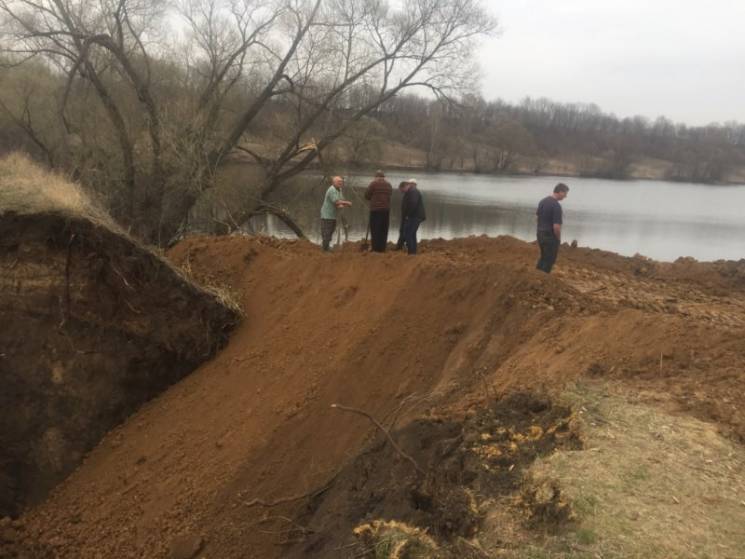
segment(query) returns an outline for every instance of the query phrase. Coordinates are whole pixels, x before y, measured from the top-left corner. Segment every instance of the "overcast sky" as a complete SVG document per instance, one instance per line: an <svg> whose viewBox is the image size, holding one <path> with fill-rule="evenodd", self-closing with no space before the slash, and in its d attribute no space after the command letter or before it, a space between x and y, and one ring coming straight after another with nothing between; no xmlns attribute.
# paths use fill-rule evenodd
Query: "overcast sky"
<svg viewBox="0 0 745 559"><path fill-rule="evenodd" d="M525 97L547 97L556 101L596 103L604 112L612 112L621 117L639 114L653 118L662 114L676 121L696 125L733 120L745 122L745 0L486 0L500 21L500 36L485 43L481 49L482 95L489 100L500 98L514 103Z"/></svg>

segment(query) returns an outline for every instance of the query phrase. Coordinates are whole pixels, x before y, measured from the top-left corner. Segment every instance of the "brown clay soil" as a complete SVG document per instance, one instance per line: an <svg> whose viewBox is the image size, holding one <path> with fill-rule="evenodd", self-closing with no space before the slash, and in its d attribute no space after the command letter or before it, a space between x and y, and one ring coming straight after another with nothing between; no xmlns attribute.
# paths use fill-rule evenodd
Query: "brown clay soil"
<svg viewBox="0 0 745 559"><path fill-rule="evenodd" d="M562 248L556 272L549 277L534 270L536 246L507 237L424 242L419 256L365 254L352 244L329 256L306 242L230 237L191 239L173 249L170 258L202 283L226 288L239 299L247 316L223 351L109 433L78 470L41 505L2 532L30 557L98 558L173 557L346 557L347 531L358 521L372 521L377 513L397 515L410 523L426 522L436 536L467 535L479 518L468 501L474 491L498 494L514 490L510 476L492 478L471 466L474 453L502 468L515 440L536 440L529 455L508 457L517 472L534 457L562 443L553 434L565 429L572 441L571 412L549 403L565 383L584 376L613 379L666 409L714 422L730 437L745 443L745 407L739 405L745 386L745 263L661 263L592 250ZM436 468L440 475L417 482L414 467L390 446L366 417L330 407L335 403L365 411L390 428L404 451L424 469ZM477 433L484 422L505 437L485 440Z"/></svg>
<svg viewBox="0 0 745 559"><path fill-rule="evenodd" d="M0 329L0 516L16 513L27 505L41 502L49 491L77 467L84 456L103 436L146 402L205 362L227 342L229 330L239 322L239 312L224 305L219 293L207 292L188 280L162 258L103 223L86 216L72 216L52 212L27 215L4 212L0 216L0 315L4 324Z"/></svg>

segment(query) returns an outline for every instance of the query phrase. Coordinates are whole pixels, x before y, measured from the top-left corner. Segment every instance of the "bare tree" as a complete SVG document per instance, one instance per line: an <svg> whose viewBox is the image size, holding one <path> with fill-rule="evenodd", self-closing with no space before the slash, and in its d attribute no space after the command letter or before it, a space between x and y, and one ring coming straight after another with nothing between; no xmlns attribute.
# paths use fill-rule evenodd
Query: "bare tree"
<svg viewBox="0 0 745 559"><path fill-rule="evenodd" d="M101 0L97 2L86 0L69 1L55 0L3 0L0 4L5 36L4 52L24 61L41 57L65 77L66 83L60 104L60 118L67 134L78 132L68 118L67 107L75 79L83 79L92 85L105 112L118 142L123 165L123 176L119 181L129 193L129 206L126 217L131 221L135 220L138 209L135 204L137 180L135 144L121 100L113 89L110 76L116 73L127 82L146 112L150 137L151 173L149 183L156 192L162 189L163 176L160 134L160 114L150 88L150 61L143 42L143 35L156 24L162 13L162 3L143 0Z"/></svg>
<svg viewBox="0 0 745 559"><path fill-rule="evenodd" d="M185 227L186 219L204 192L214 187L216 170L238 149L250 155L265 171L252 203L233 212L235 226L259 212L272 212L302 234L289 215L270 203L271 194L319 158L322 153L386 103L409 88L425 89L438 98L451 98L474 82L475 73L469 61L476 39L493 31L496 25L479 0L416 0L392 6L382 0L175 0L175 5L157 0L0 0L4 54L20 65L32 58L43 58L64 80L58 117L67 135L92 133L82 129L86 111L73 101L88 87L94 92L118 147L122 177L109 177L127 193L126 220L148 241L165 242ZM277 141L254 150L246 144L249 136L272 113L282 115L283 125L273 132ZM183 39L158 34L159 23L181 21L188 31Z"/></svg>
<svg viewBox="0 0 745 559"><path fill-rule="evenodd" d="M278 187L301 172L325 150L365 117L373 113L389 100L409 88L426 88L438 96L449 97L473 81L473 69L468 60L475 39L492 31L496 24L475 0L420 0L409 3L399 10L394 10L379 0L334 0L323 4L318 2L304 19L295 11L295 56L282 67L285 89L277 91L282 101L292 106L295 117L292 129L283 146L271 153L256 158L266 169L266 178L260 189L260 200L266 200ZM252 119L242 117L216 154L218 160L236 146ZM238 216L239 223L256 210L252 207Z"/></svg>
<svg viewBox="0 0 745 559"><path fill-rule="evenodd" d="M41 153L50 168L54 168L56 163L59 139L54 136L53 131L45 128L45 123L49 121L49 114L50 105L44 97L45 89L49 88L43 68L29 64L27 68L13 68L9 71L13 74L8 81L9 86L0 93L0 111L17 127L24 132L26 136Z"/></svg>

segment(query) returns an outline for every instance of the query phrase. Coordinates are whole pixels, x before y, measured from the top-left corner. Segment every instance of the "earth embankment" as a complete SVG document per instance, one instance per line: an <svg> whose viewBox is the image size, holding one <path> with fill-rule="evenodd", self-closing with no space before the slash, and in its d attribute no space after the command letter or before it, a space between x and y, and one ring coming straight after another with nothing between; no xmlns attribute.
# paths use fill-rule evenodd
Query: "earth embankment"
<svg viewBox="0 0 745 559"><path fill-rule="evenodd" d="M413 473L396 453L366 455L381 433L362 415L344 413L332 403L363 411L394 431L409 455L435 465L452 462L424 448L419 433L443 434L439 444L492 458L527 440L548 453L541 434L558 432L555 422L572 414L527 398L513 426L504 423L515 406L479 412L509 393L538 393L542 401L580 377L623 383L663 408L714 422L728 438L745 439L745 415L731 395L743 391L745 295L733 267L686 263L685 275L670 266L583 249L562 249L556 275L546 276L534 270L535 246L509 238L424 242L420 256L365 254L350 244L337 254L323 254L310 243L233 237L192 239L179 244L168 257L202 283L223 285L239 299L248 316L223 351L108 434L83 465L42 504L22 518L22 536L51 557L342 557L352 535L338 530L371 520L372 510L423 518L421 506L384 506L379 500L398 493L379 490L352 504L344 495L369 489L372 480L397 481L378 473L390 463L392 471ZM508 438L489 447L462 442L478 432L458 425L493 425ZM454 509L431 518L450 535ZM498 461L491 466L518 473L523 466ZM476 476L479 487L490 488L495 480ZM466 502L475 488L452 493ZM391 528L372 523L366 533ZM461 535L471 535L474 520Z"/></svg>
<svg viewBox="0 0 745 559"><path fill-rule="evenodd" d="M16 155L0 162L0 312L3 321L0 337L0 515L17 514L25 505L39 503L53 486L73 470L102 436L146 401L193 370L226 342L228 332L239 319L237 309L226 306L219 296L194 284L165 260L131 240L85 199L75 186L58 177L37 170L26 160Z"/></svg>

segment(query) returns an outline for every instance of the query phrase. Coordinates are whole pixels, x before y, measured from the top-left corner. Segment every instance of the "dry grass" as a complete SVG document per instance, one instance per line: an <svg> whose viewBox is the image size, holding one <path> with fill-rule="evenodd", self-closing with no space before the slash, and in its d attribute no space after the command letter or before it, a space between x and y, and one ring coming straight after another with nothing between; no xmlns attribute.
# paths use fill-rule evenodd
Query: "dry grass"
<svg viewBox="0 0 745 559"><path fill-rule="evenodd" d="M31 214L53 213L71 216L81 216L112 225L110 218L93 204L80 188L59 175L43 169L25 155L13 153L0 160L0 212L13 212L26 215Z"/></svg>
<svg viewBox="0 0 745 559"><path fill-rule="evenodd" d="M533 466L533 476L558 482L571 501L578 520L572 528L559 535L548 536L540 545L526 545L508 556L518 558L579 558L584 557L656 559L669 558L741 558L745 549L745 448L719 435L715 426L686 416L672 416L650 406L632 402L633 398L607 392L596 387L576 389L571 395L574 405L583 410L587 447L584 451L572 452L560 451Z"/></svg>
<svg viewBox="0 0 745 559"><path fill-rule="evenodd" d="M354 533L362 542L366 550L365 556L374 559L435 559L438 555L438 545L422 530L398 521L388 521L376 520L369 523L360 525L354 529Z"/></svg>
<svg viewBox="0 0 745 559"><path fill-rule="evenodd" d="M240 302L242 299L241 294L231 286L227 285L219 285L208 279L205 281L196 277L192 268L190 256L188 253L186 259L179 265L174 266L174 269L187 281L201 287L215 296L221 304L235 312L238 317L245 317L245 312Z"/></svg>
<svg viewBox="0 0 745 559"><path fill-rule="evenodd" d="M18 153L14 153L0 159L0 218L4 213L11 212L23 215L34 215L53 214L65 217L79 217L102 227L115 235L125 238L150 258L157 259L180 276L186 282L192 284L209 293L221 303L241 316L242 312L236 295L223 288L212 286L201 287L189 274L176 267L154 248L146 247L131 237L115 223L109 215L94 204L78 185L68 181L65 177L42 168L25 155Z"/></svg>

